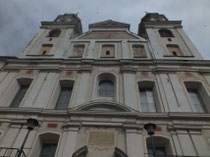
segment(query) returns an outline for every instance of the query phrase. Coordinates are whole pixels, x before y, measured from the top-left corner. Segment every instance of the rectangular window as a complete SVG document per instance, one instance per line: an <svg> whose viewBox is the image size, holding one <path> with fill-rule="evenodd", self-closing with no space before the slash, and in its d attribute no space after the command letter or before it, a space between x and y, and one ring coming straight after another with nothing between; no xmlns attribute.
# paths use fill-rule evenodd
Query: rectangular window
<svg viewBox="0 0 210 157"><path fill-rule="evenodd" d="M132 46L133 50L133 54L134 58L143 57L145 57L145 53L144 46L142 45L134 45Z"/></svg>
<svg viewBox="0 0 210 157"><path fill-rule="evenodd" d="M40 157L54 157L55 155L56 150L57 146L57 144L44 144L43 143L41 152L39 156Z"/></svg>
<svg viewBox="0 0 210 157"><path fill-rule="evenodd" d="M74 44L72 56L70 57L82 57L84 52L85 45L79 44L75 45Z"/></svg>
<svg viewBox="0 0 210 157"><path fill-rule="evenodd" d="M59 96L55 109L62 110L63 110L67 109L69 104L72 92L72 88L70 87L61 87L60 95Z"/></svg>
<svg viewBox="0 0 210 157"><path fill-rule="evenodd" d="M197 89L188 89L187 88L188 92L191 102L193 105L196 111L196 112L200 112L202 113L207 112L206 108L205 107L201 97L198 92Z"/></svg>
<svg viewBox="0 0 210 157"><path fill-rule="evenodd" d="M27 91L29 87L29 85L21 85L19 90L13 100L10 106L10 107L14 107L15 108L19 107L20 104Z"/></svg>
<svg viewBox="0 0 210 157"><path fill-rule="evenodd" d="M167 46L169 53L170 56L175 56L173 57L179 56L183 56L181 51L179 47L177 46L179 45L167 45Z"/></svg>
<svg viewBox="0 0 210 157"><path fill-rule="evenodd" d="M101 57L106 58L114 58L115 56L115 46L113 45L104 45L103 44L102 49Z"/></svg>
<svg viewBox="0 0 210 157"><path fill-rule="evenodd" d="M156 107L154 99L153 90L152 88L143 88L141 89L140 87L140 94L141 106L142 112L156 112Z"/></svg>
<svg viewBox="0 0 210 157"><path fill-rule="evenodd" d="M39 55L49 55L49 53L53 45L51 44L46 44L42 45L42 48L40 50Z"/></svg>

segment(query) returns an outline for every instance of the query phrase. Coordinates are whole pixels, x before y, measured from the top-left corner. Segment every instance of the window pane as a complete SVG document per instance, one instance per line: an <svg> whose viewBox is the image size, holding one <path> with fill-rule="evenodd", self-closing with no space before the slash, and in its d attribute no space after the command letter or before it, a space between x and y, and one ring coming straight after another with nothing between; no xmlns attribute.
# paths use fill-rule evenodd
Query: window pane
<svg viewBox="0 0 210 157"><path fill-rule="evenodd" d="M39 157L54 157L55 155L56 150L57 146L57 144L43 144L41 152Z"/></svg>
<svg viewBox="0 0 210 157"><path fill-rule="evenodd" d="M155 149L157 157L165 157L166 156L166 152L165 147L155 147ZM153 151L152 147L149 147L148 149L148 153L149 155L147 156L151 157L155 157L153 155Z"/></svg>
<svg viewBox="0 0 210 157"><path fill-rule="evenodd" d="M141 104L142 112L156 112L156 108L154 100L153 92L152 88L142 88L144 89L140 89L140 96Z"/></svg>
<svg viewBox="0 0 210 157"><path fill-rule="evenodd" d="M188 89L188 91L190 98L192 104L193 104L196 111L197 112L203 112L201 113L206 112L206 110L204 106L203 102L197 90L195 89Z"/></svg>
<svg viewBox="0 0 210 157"><path fill-rule="evenodd" d="M10 106L15 108L19 107L20 104L25 94L26 93L29 86L30 85L21 85L21 86L15 97L12 102Z"/></svg>
<svg viewBox="0 0 210 157"><path fill-rule="evenodd" d="M114 96L114 85L112 81L106 80L102 80L104 81L100 81L99 86L99 90L98 93L99 91L99 96L112 97Z"/></svg>
<svg viewBox="0 0 210 157"><path fill-rule="evenodd" d="M67 109L68 107L69 101L70 103L70 99L72 92L72 88L70 87L61 87L61 89L59 97L56 105L56 109L61 109L59 110Z"/></svg>

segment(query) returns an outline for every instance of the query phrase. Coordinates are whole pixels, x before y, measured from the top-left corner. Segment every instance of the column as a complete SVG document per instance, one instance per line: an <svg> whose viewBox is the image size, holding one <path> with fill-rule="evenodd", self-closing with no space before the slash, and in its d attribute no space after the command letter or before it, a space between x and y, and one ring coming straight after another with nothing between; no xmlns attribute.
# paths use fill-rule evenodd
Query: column
<svg viewBox="0 0 210 157"><path fill-rule="evenodd" d="M46 108L53 92L56 82L58 79L59 74L55 73L49 73L46 78L45 82L43 84L38 96L34 105L34 107L39 108Z"/></svg>
<svg viewBox="0 0 210 157"><path fill-rule="evenodd" d="M178 138L181 145L182 150L184 155L187 156L197 156L197 154L194 147L191 139L187 131L185 130L177 130L176 133L177 131Z"/></svg>
<svg viewBox="0 0 210 157"><path fill-rule="evenodd" d="M64 132L62 137L59 151L57 154L57 157L71 157L74 152L76 151L75 148L77 140L78 130L79 132L79 127L67 127L69 128L64 128Z"/></svg>
<svg viewBox="0 0 210 157"><path fill-rule="evenodd" d="M144 155L144 148L143 141L142 130L140 131L136 129L131 129L127 128L125 132L126 132L126 137L127 155L130 157L143 157Z"/></svg>
<svg viewBox="0 0 210 157"><path fill-rule="evenodd" d="M137 97L139 93L137 92L138 86L137 81L136 83L136 78L135 73L127 72L123 72L123 76L124 92L124 99L125 105L126 105L134 109L135 110L139 110L137 99Z"/></svg>
<svg viewBox="0 0 210 157"><path fill-rule="evenodd" d="M210 154L210 152L208 144L202 135L200 130L193 130L189 131L189 132L193 142L198 154L198 156L209 156Z"/></svg>
<svg viewBox="0 0 210 157"><path fill-rule="evenodd" d="M77 106L86 102L87 98L87 93L90 92L91 89L88 89L89 81L89 77L90 73L88 72L81 72L83 73L79 74L79 79L77 81L77 85L76 94L72 95L72 97L73 95L75 99L73 100L75 100L72 105L73 106Z"/></svg>

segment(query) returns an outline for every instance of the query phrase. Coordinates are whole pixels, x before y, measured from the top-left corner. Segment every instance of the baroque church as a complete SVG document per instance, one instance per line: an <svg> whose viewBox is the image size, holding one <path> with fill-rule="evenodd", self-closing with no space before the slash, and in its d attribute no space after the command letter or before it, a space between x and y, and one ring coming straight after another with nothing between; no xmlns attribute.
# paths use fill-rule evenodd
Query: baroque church
<svg viewBox="0 0 210 157"><path fill-rule="evenodd" d="M130 31L130 24L109 20L101 22L90 24L87 32L83 33L80 18L74 14L59 15L54 21L42 21L40 30L29 43L18 57L0 57L0 157L7 157L179 157L199 157L210 157L210 62L204 59L183 30L182 21L171 21L164 15L156 13L147 13L140 21L137 34ZM30 119L35 119L39 124L30 130L26 122ZM145 128L145 124L154 124L153 135Z"/></svg>

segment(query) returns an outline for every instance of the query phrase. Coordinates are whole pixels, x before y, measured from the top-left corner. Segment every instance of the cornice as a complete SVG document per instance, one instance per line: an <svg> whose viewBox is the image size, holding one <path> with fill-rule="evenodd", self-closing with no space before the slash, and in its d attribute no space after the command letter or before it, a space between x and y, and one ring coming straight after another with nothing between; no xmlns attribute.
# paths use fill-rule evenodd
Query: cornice
<svg viewBox="0 0 210 157"><path fill-rule="evenodd" d="M112 67L116 66L121 68L121 72L139 72L143 71L154 72L191 72L206 73L210 73L210 61L208 60L169 60L171 61L165 60L154 60L148 59L146 60L129 59L93 59L40 59L7 59L5 65L2 70L37 70L60 71L64 70L87 71L91 71L93 66L101 66Z"/></svg>

